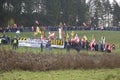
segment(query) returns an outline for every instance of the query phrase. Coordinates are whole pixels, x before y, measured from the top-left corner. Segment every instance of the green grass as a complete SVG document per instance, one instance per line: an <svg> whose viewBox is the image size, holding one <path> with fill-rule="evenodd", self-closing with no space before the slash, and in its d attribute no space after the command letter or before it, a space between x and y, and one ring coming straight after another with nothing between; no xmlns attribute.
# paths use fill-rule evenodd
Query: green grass
<svg viewBox="0 0 120 80"><path fill-rule="evenodd" d="M96 42L99 42L101 38L101 36L105 36L106 40L106 42L110 44L114 43L116 46L116 50L111 51L114 53L119 53L120 51L120 41L119 43L120 39L120 31L85 31L81 30L83 31L73 31L76 33L80 36L81 39L85 34L90 42L92 35L94 35L96 39ZM35 33L31 32L21 32L21 34L17 34L13 32L11 33L6 33L7 35L13 37L17 35L17 36L29 38L29 37L32 38L40 38L40 34L35 37L32 35ZM16 51L33 51L35 53L39 53L40 52L40 48L33 48L25 47L27 48L23 47L18 47L20 48ZM66 53L66 50L64 49L52 49L51 53L60 53L58 52L62 53L60 52L65 53ZM86 53L100 53L98 52L89 52L91 51L88 52L84 50L80 51ZM71 50L71 53L75 53L77 51ZM67 31L67 34L68 32L70 36L71 31ZM58 36L58 31L56 31L56 36ZM45 32L46 37L48 34L48 32ZM63 35L65 33L63 30ZM42 53L45 53L45 49L44 52Z"/></svg>
<svg viewBox="0 0 120 80"><path fill-rule="evenodd" d="M38 71L34 72L28 71L17 70L9 71L6 72L0 71L0 80L120 80L120 68L116 68L118 69L97 69L85 70L81 69L77 70L63 70L47 71ZM78 35L82 38L84 34L85 35L89 38L87 39L90 40L92 35L94 35L96 39L97 43L100 40L101 36L105 36L106 37L106 41L109 43L114 43L116 45L116 49L111 52L114 53L120 53L120 31L76 31L74 32L79 34ZM35 53L40 53L40 48L34 48L24 47L20 47L15 51L22 52L29 52L27 51L31 52L31 51ZM29 37L33 38L33 32L23 32L20 34L16 36L27 37L27 38ZM66 53L66 50L64 49L59 49L53 48L51 51L51 53L57 54L58 53L64 53L62 54ZM90 51L88 52L84 50L82 50L81 53L99 54L101 54L101 52L92 52ZM16 35L15 33L5 33L8 35L12 37ZM7 46L6 45L3 47L7 48L11 48L11 45ZM75 53L76 52L75 50L71 50L71 53ZM66 31L70 34L72 32L70 31ZM35 38L40 38L40 35L39 35ZM44 53L46 52L44 48L44 50L43 54ZM47 37L47 33L46 31L46 35ZM58 33L57 34L58 36Z"/></svg>
<svg viewBox="0 0 120 80"><path fill-rule="evenodd" d="M100 69L84 70L83 69L77 70L64 70L48 71L44 71L40 72L38 71L34 72L28 71L15 70L8 72L1 72L0 75L0 80L120 80L120 70L119 68L117 69Z"/></svg>

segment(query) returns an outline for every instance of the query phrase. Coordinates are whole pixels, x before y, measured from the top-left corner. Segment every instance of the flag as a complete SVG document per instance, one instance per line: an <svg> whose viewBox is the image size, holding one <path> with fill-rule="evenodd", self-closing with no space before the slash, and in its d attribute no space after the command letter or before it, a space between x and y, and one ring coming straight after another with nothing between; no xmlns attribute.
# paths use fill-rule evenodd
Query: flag
<svg viewBox="0 0 120 80"><path fill-rule="evenodd" d="M69 39L69 34L67 32L66 36L66 40L68 43Z"/></svg>
<svg viewBox="0 0 120 80"><path fill-rule="evenodd" d="M38 20L37 19L35 22L38 26L39 24Z"/></svg>
<svg viewBox="0 0 120 80"><path fill-rule="evenodd" d="M69 40L72 42L74 42L74 37L73 37Z"/></svg>
<svg viewBox="0 0 120 80"><path fill-rule="evenodd" d="M68 39L69 38L69 34L67 32L66 38Z"/></svg>
<svg viewBox="0 0 120 80"><path fill-rule="evenodd" d="M74 36L74 41L78 43L80 41L80 37L79 39L78 34L76 34L75 38Z"/></svg>
<svg viewBox="0 0 120 80"><path fill-rule="evenodd" d="M34 36L38 35L38 33L36 32L34 32Z"/></svg>
<svg viewBox="0 0 120 80"><path fill-rule="evenodd" d="M59 30L59 39L62 39L62 27L60 27Z"/></svg>
<svg viewBox="0 0 120 80"><path fill-rule="evenodd" d="M51 33L50 31L48 34L48 39L50 40L55 38L55 32Z"/></svg>
<svg viewBox="0 0 120 80"><path fill-rule="evenodd" d="M93 46L95 42L95 38L94 37L90 43L90 48L92 51L93 47Z"/></svg>
<svg viewBox="0 0 120 80"><path fill-rule="evenodd" d="M64 23L64 26L66 26L66 23Z"/></svg>
<svg viewBox="0 0 120 80"><path fill-rule="evenodd" d="M41 39L39 40L43 41L44 39L44 32L42 32L41 35Z"/></svg>
<svg viewBox="0 0 120 80"><path fill-rule="evenodd" d="M105 44L105 37L103 36L101 36L101 43L104 44Z"/></svg>
<svg viewBox="0 0 120 80"><path fill-rule="evenodd" d="M92 41L95 37L94 34L93 36L92 34Z"/></svg>
<svg viewBox="0 0 120 80"><path fill-rule="evenodd" d="M41 34L41 31L39 27L37 25L36 32Z"/></svg>
<svg viewBox="0 0 120 80"><path fill-rule="evenodd" d="M104 46L104 51L106 51L107 50L109 45L106 43Z"/></svg>
<svg viewBox="0 0 120 80"><path fill-rule="evenodd" d="M17 24L14 24L13 28L17 28Z"/></svg>
<svg viewBox="0 0 120 80"><path fill-rule="evenodd" d="M71 38L71 42L76 42L77 44L80 40L80 39L76 33L76 36Z"/></svg>
<svg viewBox="0 0 120 80"><path fill-rule="evenodd" d="M62 27L63 26L62 22L60 22L59 27Z"/></svg>
<svg viewBox="0 0 120 80"><path fill-rule="evenodd" d="M87 39L86 35L83 36L84 41L88 40Z"/></svg>
<svg viewBox="0 0 120 80"><path fill-rule="evenodd" d="M34 30L34 26L32 26L31 29L32 33Z"/></svg>
<svg viewBox="0 0 120 80"><path fill-rule="evenodd" d="M88 25L84 22L83 21L83 26L87 27L86 26Z"/></svg>
<svg viewBox="0 0 120 80"><path fill-rule="evenodd" d="M71 34L72 38L74 35L74 31L72 31Z"/></svg>
<svg viewBox="0 0 120 80"><path fill-rule="evenodd" d="M34 36L38 35L40 33L41 35L41 31L39 27L37 25L36 32L34 32Z"/></svg>

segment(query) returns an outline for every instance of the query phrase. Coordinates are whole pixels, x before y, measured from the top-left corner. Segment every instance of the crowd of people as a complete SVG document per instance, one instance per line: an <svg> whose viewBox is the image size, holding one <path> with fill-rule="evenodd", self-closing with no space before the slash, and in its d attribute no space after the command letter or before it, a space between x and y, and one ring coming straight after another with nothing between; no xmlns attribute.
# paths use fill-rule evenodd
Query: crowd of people
<svg viewBox="0 0 120 80"><path fill-rule="evenodd" d="M65 45L64 45L64 48L66 48L66 50L67 52L70 52L70 50L71 48L75 49L77 52L80 52L81 49L84 49L88 51L88 50L91 50L91 51L101 51L102 52L106 51L106 52L111 52L112 51L112 49L115 49L115 45L114 44L109 44L105 41L105 37L103 36L101 38L100 42L96 42L95 37L92 37L92 39L90 41L87 39L86 35L83 36L83 38L80 39L79 36L76 34L75 36L73 31L71 32L71 37L69 38L69 37L67 37L67 35L65 36L65 39L63 40ZM18 48L18 44L19 44L18 41L17 37L11 38L11 39L9 37L7 37L4 35L0 38L0 45L2 45L3 43L5 43L5 40L2 39L5 38L7 42L6 43L10 43L12 46L13 49L17 49ZM45 46L46 47L46 51L49 52L49 50L52 44L49 41L46 43L46 46ZM48 37L50 41L50 37L51 39L54 39L55 33L51 33L49 31ZM35 29L33 29L33 27L32 27L32 31L34 31L35 32L34 35L37 35L38 33L43 33L39 30L39 27L38 28L36 28L36 32L34 30L35 30ZM43 51L43 44L42 44L42 41L40 45L40 48L41 48L41 52ZM41 38L41 41L42 39L44 40L44 34L43 34L43 37ZM42 36L42 34L41 35ZM3 34L4 34L4 33Z"/></svg>
<svg viewBox="0 0 120 80"><path fill-rule="evenodd" d="M98 27L94 27L86 26L88 27L80 26L63 26L63 29L66 30L105 30L116 31L120 31L120 27L103 27L102 29ZM32 26L33 27L26 27L20 26L22 27L2 27L4 28L0 27L0 32L17 32L15 31L20 30L21 32L25 32L34 31L36 30L36 27ZM59 27L60 26L42 26L40 27L42 30L49 31L57 31Z"/></svg>
<svg viewBox="0 0 120 80"><path fill-rule="evenodd" d="M8 37L7 35L3 34L4 35L0 36L0 46L7 44L10 44L12 47L12 49L17 49L18 47L18 43L19 45L18 40L16 36L13 38Z"/></svg>
<svg viewBox="0 0 120 80"><path fill-rule="evenodd" d="M105 41L105 37L102 36L101 39L101 41L97 43L95 40L95 39L94 37L91 41L87 40L87 38L84 34L84 36L81 40L78 36L78 35L75 36L69 39L64 40L64 47L69 54L71 49L75 49L79 54L80 50L84 50L82 49L89 51L87 50L96 51L107 52L111 52L113 48L114 49L115 49L115 45L113 44L109 44L106 42ZM5 36L8 41L8 44L9 42L12 46L12 49L17 49L18 47L19 42L18 44L18 39L15 35L15 37L10 39L11 38L7 37L5 35L1 37L0 40L0 45L1 47L4 43L5 45L5 42L3 42L2 38L5 38ZM44 47L42 41L40 45L41 52L43 52L43 48L45 47L47 52L49 52L51 48L51 44L49 40Z"/></svg>
<svg viewBox="0 0 120 80"><path fill-rule="evenodd" d="M101 39L101 41L97 43L95 40L95 38L94 38L90 41L87 40L86 36L85 36L81 39L77 36L75 36L75 37L65 41L65 47L68 53L69 51L70 53L70 49L74 49L78 51L76 52L80 52L81 49L87 50L88 52L88 50L95 51L108 52L110 53L112 50L113 49L115 49L115 44L110 44L106 42L105 41L105 37L102 36Z"/></svg>

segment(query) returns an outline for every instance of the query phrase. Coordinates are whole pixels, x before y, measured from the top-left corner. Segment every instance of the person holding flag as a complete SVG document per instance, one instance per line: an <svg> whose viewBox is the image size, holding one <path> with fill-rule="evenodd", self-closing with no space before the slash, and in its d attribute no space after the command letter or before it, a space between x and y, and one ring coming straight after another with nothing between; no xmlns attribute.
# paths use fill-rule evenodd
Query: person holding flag
<svg viewBox="0 0 120 80"><path fill-rule="evenodd" d="M41 31L39 27L37 25L36 32L41 34Z"/></svg>
<svg viewBox="0 0 120 80"><path fill-rule="evenodd" d="M39 22L36 20L35 22L37 26L36 29L36 33L35 31L34 36L38 35L40 33L41 35L41 31L38 25L39 25Z"/></svg>
<svg viewBox="0 0 120 80"><path fill-rule="evenodd" d="M86 43L87 39L86 35L83 36L83 37L83 38Z"/></svg>
<svg viewBox="0 0 120 80"><path fill-rule="evenodd" d="M35 22L38 26L39 24L38 20L37 19Z"/></svg>
<svg viewBox="0 0 120 80"><path fill-rule="evenodd" d="M66 41L70 40L69 39L69 34L67 32L66 37Z"/></svg>
<svg viewBox="0 0 120 80"><path fill-rule="evenodd" d="M78 34L76 34L74 38L74 40L77 44L80 40L80 37L79 39Z"/></svg>
<svg viewBox="0 0 120 80"><path fill-rule="evenodd" d="M41 35L41 31L39 27L37 25L36 29L36 33L35 31L34 36L38 35L40 33Z"/></svg>
<svg viewBox="0 0 120 80"><path fill-rule="evenodd" d="M59 39L62 39L62 27L60 27L59 30Z"/></svg>
<svg viewBox="0 0 120 80"><path fill-rule="evenodd" d="M59 39L62 39L62 29L63 25L62 22L60 22L59 27L58 31L59 29Z"/></svg>
<svg viewBox="0 0 120 80"><path fill-rule="evenodd" d="M105 37L103 36L101 36L101 42L104 46L105 44Z"/></svg>
<svg viewBox="0 0 120 80"><path fill-rule="evenodd" d="M44 35L44 30L43 32L42 30L40 39L41 43L40 45L41 51L42 53L43 51L43 47Z"/></svg>
<svg viewBox="0 0 120 80"><path fill-rule="evenodd" d="M71 40L70 38L71 42L74 42L74 36L75 34L73 30L71 33Z"/></svg>
<svg viewBox="0 0 120 80"><path fill-rule="evenodd" d="M95 48L93 48L95 42L95 38L93 34L92 36L92 39L90 43L90 47L91 51Z"/></svg>
<svg viewBox="0 0 120 80"><path fill-rule="evenodd" d="M48 39L50 40L55 39L55 32L51 33L50 31L48 34Z"/></svg>
<svg viewBox="0 0 120 80"><path fill-rule="evenodd" d="M86 46L87 38L85 34L81 40L81 44L83 49L87 47Z"/></svg>
<svg viewBox="0 0 120 80"><path fill-rule="evenodd" d="M80 37L79 37L77 33L74 38L75 46L75 48L79 54L81 47Z"/></svg>
<svg viewBox="0 0 120 80"><path fill-rule="evenodd" d="M32 26L31 29L32 32L34 32L34 26Z"/></svg>
<svg viewBox="0 0 120 80"><path fill-rule="evenodd" d="M44 32L42 30L41 35L41 36L40 40L43 41L44 41Z"/></svg>
<svg viewBox="0 0 120 80"><path fill-rule="evenodd" d="M84 22L83 21L83 26L86 27L88 25Z"/></svg>
<svg viewBox="0 0 120 80"><path fill-rule="evenodd" d="M71 37L74 37L75 34L73 30L71 33Z"/></svg>

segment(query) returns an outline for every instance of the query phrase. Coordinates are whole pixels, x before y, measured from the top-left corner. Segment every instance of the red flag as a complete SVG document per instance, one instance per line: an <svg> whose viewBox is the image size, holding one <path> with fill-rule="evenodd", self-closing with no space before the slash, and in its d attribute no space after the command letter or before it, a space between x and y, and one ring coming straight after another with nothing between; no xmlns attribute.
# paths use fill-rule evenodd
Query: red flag
<svg viewBox="0 0 120 80"><path fill-rule="evenodd" d="M76 42L77 44L80 40L80 39L77 34L76 36L71 38L71 42Z"/></svg>
<svg viewBox="0 0 120 80"><path fill-rule="evenodd" d="M44 39L44 32L42 32L41 35L41 41L45 40Z"/></svg>
<svg viewBox="0 0 120 80"><path fill-rule="evenodd" d="M80 41L80 39L77 34L74 38L75 42L79 43L78 42Z"/></svg>
<svg viewBox="0 0 120 80"><path fill-rule="evenodd" d="M34 30L34 26L32 26L31 29L32 33Z"/></svg>
<svg viewBox="0 0 120 80"><path fill-rule="evenodd" d="M62 28L63 27L59 28L59 39L62 39Z"/></svg>
<svg viewBox="0 0 120 80"><path fill-rule="evenodd" d="M83 26L87 26L88 25L84 22L83 21Z"/></svg>
<svg viewBox="0 0 120 80"><path fill-rule="evenodd" d="M91 52L93 47L93 46L95 42L95 38L93 39L92 40L89 45L90 45L90 46Z"/></svg>
<svg viewBox="0 0 120 80"><path fill-rule="evenodd" d="M54 39L55 37L55 32L51 33L52 32L49 32L48 39Z"/></svg>
<svg viewBox="0 0 120 80"><path fill-rule="evenodd" d="M38 25L39 25L39 23L36 19L35 23Z"/></svg>

